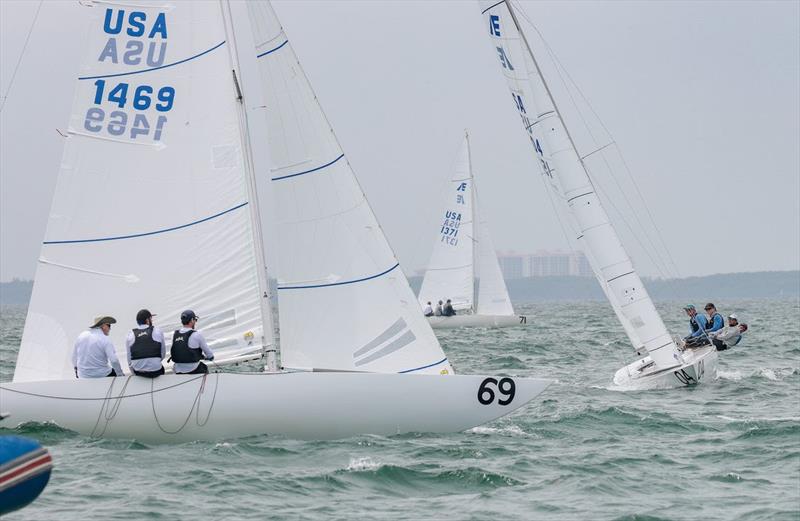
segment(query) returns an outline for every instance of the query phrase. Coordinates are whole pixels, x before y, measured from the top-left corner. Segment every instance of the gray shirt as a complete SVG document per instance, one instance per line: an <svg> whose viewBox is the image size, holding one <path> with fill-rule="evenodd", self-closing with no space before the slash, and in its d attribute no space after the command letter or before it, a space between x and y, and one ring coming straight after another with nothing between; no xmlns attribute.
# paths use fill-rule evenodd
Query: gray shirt
<svg viewBox="0 0 800 521"><path fill-rule="evenodd" d="M189 337L188 346L191 349L201 349L207 360L211 360L214 358L214 354L208 346L206 341L202 334L198 331L196 331ZM190 363L174 363L174 373L187 373L192 371L198 367L200 362L194 362ZM179 331L180 333L184 333L190 331L190 328L185 327L181 327Z"/></svg>
<svg viewBox="0 0 800 521"><path fill-rule="evenodd" d="M112 342L109 337L104 334L101 328L92 328L79 335L75 343L72 358L73 367L77 368L78 378L92 378L107 377L113 367L118 377L124 375Z"/></svg>
<svg viewBox="0 0 800 521"><path fill-rule="evenodd" d="M153 340L161 344L161 357L157 358L153 357L133 360L131 358L131 348L135 341L134 332L129 330L126 340L126 349L128 366L133 370L149 372L158 371L162 366L162 361L166 354L166 346L164 337L162 331L158 328L154 326L152 334ZM149 326L146 324L139 324L135 329L142 330L146 330Z"/></svg>

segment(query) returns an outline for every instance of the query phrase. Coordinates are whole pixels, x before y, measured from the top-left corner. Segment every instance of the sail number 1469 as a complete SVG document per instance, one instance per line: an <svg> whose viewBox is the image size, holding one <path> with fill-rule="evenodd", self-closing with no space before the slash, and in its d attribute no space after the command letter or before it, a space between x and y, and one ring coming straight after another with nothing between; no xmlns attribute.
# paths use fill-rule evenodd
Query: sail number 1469
<svg viewBox="0 0 800 521"><path fill-rule="evenodd" d="M101 79L94 82L94 93L93 104L102 105L105 101L116 105L118 109L107 112L102 107L90 107L87 111L84 122L84 129L97 134L105 130L110 136L126 137L135 140L139 137L150 136L153 141L160 141L168 117L163 114L158 114L154 121L149 120L146 114L137 111L146 111L152 107L159 113L165 113L171 110L174 104L175 96L175 89L170 86L164 86L157 90L149 85L140 85L133 87L123 81L106 89L106 81Z"/></svg>

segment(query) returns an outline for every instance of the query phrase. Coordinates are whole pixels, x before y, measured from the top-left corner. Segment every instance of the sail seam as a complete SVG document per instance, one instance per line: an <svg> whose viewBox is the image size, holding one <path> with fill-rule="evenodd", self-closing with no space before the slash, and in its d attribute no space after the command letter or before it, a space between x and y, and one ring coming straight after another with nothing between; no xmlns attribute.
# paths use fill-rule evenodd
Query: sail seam
<svg viewBox="0 0 800 521"><path fill-rule="evenodd" d="M278 287L278 290L301 289L307 289L327 287L344 285L357 283L366 281L380 277L387 274L395 269L399 266L399 262L390 268L380 273L363 278L346 281L323 284L300 286L290 286Z"/></svg>
<svg viewBox="0 0 800 521"><path fill-rule="evenodd" d="M344 157L344 154L341 154L340 156L326 164L320 166L312 169L293 174L271 178L273 179L270 180L275 181L295 177L311 173L318 171L332 165Z"/></svg>
<svg viewBox="0 0 800 521"><path fill-rule="evenodd" d="M441 360L437 362L423 366L411 369L404 370L399 372L399 374L401 374L408 373L425 369L439 365L445 362L447 362L447 357L446 357Z"/></svg>
<svg viewBox="0 0 800 521"><path fill-rule="evenodd" d="M257 54L256 58L260 58L274 52L278 50L284 46L288 43L288 39L276 47L261 54Z"/></svg>
<svg viewBox="0 0 800 521"><path fill-rule="evenodd" d="M108 241L135 238L159 234L186 228L192 226L211 220L231 212L249 204L246 202L216 214L187 224L150 232L122 236L87 239L49 241L45 241L42 243L46 245L55 244L65 244L82 243Z"/></svg>
<svg viewBox="0 0 800 521"><path fill-rule="evenodd" d="M152 68L135 71L121 73L100 75L94 76L79 77L78 80L89 80L93 79L117 77L136 74L143 73L166 68L181 64L202 56L215 50L225 44L225 39L223 41L211 48L196 55L173 63Z"/></svg>

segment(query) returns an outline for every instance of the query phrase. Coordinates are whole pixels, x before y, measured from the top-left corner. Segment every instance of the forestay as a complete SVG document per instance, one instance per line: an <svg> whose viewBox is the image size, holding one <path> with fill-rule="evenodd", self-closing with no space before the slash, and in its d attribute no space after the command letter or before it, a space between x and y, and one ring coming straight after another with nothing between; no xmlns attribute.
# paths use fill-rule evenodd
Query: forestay
<svg viewBox="0 0 800 521"><path fill-rule="evenodd" d="M673 367L681 361L676 346L672 340L600 203L598 196L559 114L533 56L527 49L527 45L508 3L483 0L479 2L493 49L509 87L515 104L543 172L554 184L569 207L578 238L587 250L587 256L605 292L632 340L641 342L657 365L662 368Z"/></svg>
<svg viewBox="0 0 800 521"><path fill-rule="evenodd" d="M452 369L419 308L407 281L372 211L271 6L266 2L248 2L248 11L256 42L255 50L266 107L261 113L266 115L271 166L267 174L271 180L278 226L277 264L282 366L289 368L391 372L452 373Z"/></svg>
<svg viewBox="0 0 800 521"><path fill-rule="evenodd" d="M473 187L468 140L466 136L460 149L454 172L445 189L443 207L436 217L434 248L419 293L419 303L423 308L429 300L435 306L439 300L451 299L454 309L459 310L474 309L474 276Z"/></svg>
<svg viewBox="0 0 800 521"><path fill-rule="evenodd" d="M146 307L159 315L156 321L167 332L177 325L181 310L192 307L201 317L199 324L219 360L227 353L260 349L262 330L254 230L251 221L236 92L219 2L138 1L134 3L85 2L80 9L90 20L85 53L66 132L64 152L14 376L15 381L74 379L70 358L74 340L96 315L109 314L119 320L110 333L124 365L124 340L138 309ZM267 343L272 343L272 329L267 330Z"/></svg>

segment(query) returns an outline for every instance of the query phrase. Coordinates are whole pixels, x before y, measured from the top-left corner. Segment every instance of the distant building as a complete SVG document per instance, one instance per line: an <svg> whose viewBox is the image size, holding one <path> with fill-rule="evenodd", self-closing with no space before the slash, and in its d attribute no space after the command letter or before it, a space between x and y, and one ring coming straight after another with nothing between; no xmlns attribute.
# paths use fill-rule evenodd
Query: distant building
<svg viewBox="0 0 800 521"><path fill-rule="evenodd" d="M510 253L497 255L504 278L508 280L535 277L572 276L591 277L593 273L586 257L582 252L539 251L532 254L518 254Z"/></svg>

